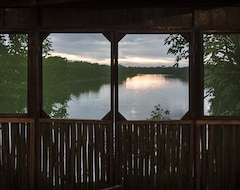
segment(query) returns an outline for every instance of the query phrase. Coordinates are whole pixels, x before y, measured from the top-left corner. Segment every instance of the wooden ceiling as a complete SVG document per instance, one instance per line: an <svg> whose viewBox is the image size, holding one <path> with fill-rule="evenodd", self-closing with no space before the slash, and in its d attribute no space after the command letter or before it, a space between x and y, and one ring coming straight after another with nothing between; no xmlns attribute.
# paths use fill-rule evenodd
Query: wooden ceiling
<svg viewBox="0 0 240 190"><path fill-rule="evenodd" d="M163 30L167 31L176 30L191 30L197 27L212 29L228 29L240 30L240 24L239 20L240 16L240 5L239 1L227 0L229 1L217 0L132 0L45 0L0 0L0 31L27 31L35 29L39 31L55 32L72 31L111 31L116 30L121 32L121 30L128 31L146 31Z"/></svg>
<svg viewBox="0 0 240 190"><path fill-rule="evenodd" d="M135 7L156 6L185 6L206 7L221 6L239 4L239 1L235 0L180 0L127 0L1 0L0 3L0 7L30 7L34 6L43 7L77 7L75 6L82 7L95 7L110 8L115 7L113 8L122 7Z"/></svg>

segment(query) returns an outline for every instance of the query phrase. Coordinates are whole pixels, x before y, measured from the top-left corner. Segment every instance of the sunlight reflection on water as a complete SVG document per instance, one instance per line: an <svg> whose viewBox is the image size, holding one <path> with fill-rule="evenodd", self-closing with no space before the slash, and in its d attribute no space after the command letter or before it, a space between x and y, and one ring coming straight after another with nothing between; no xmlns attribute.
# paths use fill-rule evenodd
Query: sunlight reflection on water
<svg viewBox="0 0 240 190"><path fill-rule="evenodd" d="M123 83L119 84L118 89L119 97L119 110L122 115L128 119L136 120L149 118L152 110L153 110L155 105L161 104L161 107L165 110L170 110L170 119L180 119L188 110L188 98L188 82L180 79L169 76L157 74L147 74L145 75L139 75L127 78ZM105 116L110 110L110 89L111 91L110 84L104 84L99 90L99 91L80 94L78 97L72 96L70 101L68 103L68 107L67 111L69 115L69 118L99 119Z"/></svg>
<svg viewBox="0 0 240 190"><path fill-rule="evenodd" d="M142 90L151 89L162 87L166 86L169 82L166 77L159 75L148 74L146 75L139 75L132 77L128 77L126 80L125 85L126 89Z"/></svg>

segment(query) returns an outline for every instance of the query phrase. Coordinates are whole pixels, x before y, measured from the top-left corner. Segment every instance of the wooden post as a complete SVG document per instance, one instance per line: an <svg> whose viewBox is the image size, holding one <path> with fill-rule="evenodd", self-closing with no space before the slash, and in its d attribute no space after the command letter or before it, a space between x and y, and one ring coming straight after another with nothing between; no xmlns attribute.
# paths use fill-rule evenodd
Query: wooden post
<svg viewBox="0 0 240 190"><path fill-rule="evenodd" d="M38 118L40 117L42 108L42 79L41 56L42 53L41 48L41 44L42 42L40 34L37 27L33 27L29 33L28 54L28 116L34 119L34 124L30 126L30 183L30 190L36 190L38 182L39 177L38 176L40 169L40 147L39 135Z"/></svg>
<svg viewBox="0 0 240 190"><path fill-rule="evenodd" d="M194 168L195 186L195 190L199 190L202 188L200 187L201 181L201 169L200 150L201 130L201 126L196 124L196 120L201 119L203 115L203 50L202 45L203 47L202 35L199 18L199 10L195 10L193 13L193 25L194 29L193 38L193 60L191 74L191 78L192 80L191 85L190 98L191 98L190 102L191 104L192 118L195 122L194 127L194 136L195 144L194 148L195 148Z"/></svg>

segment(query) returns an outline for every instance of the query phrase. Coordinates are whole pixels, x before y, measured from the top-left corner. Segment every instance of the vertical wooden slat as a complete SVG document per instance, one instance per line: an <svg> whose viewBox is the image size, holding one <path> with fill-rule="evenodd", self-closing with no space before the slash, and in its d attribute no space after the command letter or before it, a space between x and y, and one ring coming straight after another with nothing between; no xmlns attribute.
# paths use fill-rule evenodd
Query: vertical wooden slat
<svg viewBox="0 0 240 190"><path fill-rule="evenodd" d="M44 159L45 165L45 169L44 171L45 175L45 179L43 180L46 180L45 184L45 188L50 187L48 188L52 189L51 182L51 180L49 170L49 158L50 160L49 153L49 148L51 136L50 137L51 129L50 125L47 125L47 127L45 127L44 134L43 133L44 142L45 148L44 146L45 155Z"/></svg>
<svg viewBox="0 0 240 190"><path fill-rule="evenodd" d="M97 124L98 125L95 125L93 129L94 137L95 137L94 140L94 164L95 162L94 166L95 166L94 171L95 173L94 172L95 178L95 189L99 189L99 159L98 161L99 157L99 147L98 143L99 139L99 128L101 128L101 125Z"/></svg>
<svg viewBox="0 0 240 190"><path fill-rule="evenodd" d="M189 129L189 138L190 142L188 146L188 147L190 151L190 155L189 153L190 158L189 167L189 177L190 185L189 189L193 189L194 187L194 180L193 182L194 177L194 173L193 173L195 168L194 167L194 149L195 151L194 140L195 126L193 122L192 121L190 127L188 127ZM185 145L185 141L187 146L187 141L184 140L183 142ZM188 153L185 153L186 151L183 152L186 154ZM184 164L187 164L185 161ZM183 127L185 128L188 126ZM185 130L184 130L182 131L187 131ZM184 137L186 136L185 134Z"/></svg>
<svg viewBox="0 0 240 190"><path fill-rule="evenodd" d="M70 182L71 185L70 186L71 189L75 189L75 184L76 186L75 179L75 153L74 144L75 134L73 129L74 123L75 122L70 122L72 123L68 123L66 126L67 131L68 131L67 137L66 141L67 140L69 145L68 146L70 158L70 171L71 175Z"/></svg>
<svg viewBox="0 0 240 190"><path fill-rule="evenodd" d="M164 145L163 132L163 128L162 124L158 124L157 142L158 150L158 156L157 160L158 166L157 173L157 177L159 180L157 182L157 186L160 187L162 179L162 174L164 171L163 159L164 153Z"/></svg>
<svg viewBox="0 0 240 190"><path fill-rule="evenodd" d="M195 181L194 186L196 190L200 190L201 188L201 162L200 155L201 153L203 157L203 148L202 150L202 154L200 149L201 133L201 126L199 125L195 125L195 144L194 142L195 146L194 145L195 151L194 150L195 155L195 161L194 159L195 163L194 166L195 170L194 171Z"/></svg>
<svg viewBox="0 0 240 190"><path fill-rule="evenodd" d="M57 125L56 135L57 155L58 153L57 159L58 161L57 172L59 176L60 174L59 179L61 183L61 187L62 186L64 187L68 185L67 173L66 169L67 165L66 160L66 146L64 138L65 138L64 131L65 130L61 125L59 122Z"/></svg>
<svg viewBox="0 0 240 190"><path fill-rule="evenodd" d="M66 163L66 172L67 182L67 187L68 185L69 189L72 189L72 174L71 161L72 163L71 159L71 155L69 139L69 128L67 127L68 123L63 123L61 127L62 131L61 131L63 134L63 141L61 141L61 146L63 146L65 150L66 156L65 155Z"/></svg>
<svg viewBox="0 0 240 190"><path fill-rule="evenodd" d="M74 121L72 124L72 136L71 141L72 141L71 143L73 155L73 159L74 167L73 166L74 174L74 185L73 185L76 190L78 187L77 176L78 178L77 162L77 156L78 158L77 151L77 142L76 144L77 140L76 128L76 124Z"/></svg>
<svg viewBox="0 0 240 190"><path fill-rule="evenodd" d="M89 182L89 188L92 189L93 189L93 138L92 133L93 135L93 130L91 129L93 129L91 125L89 125L88 128L88 136L89 140L88 145L88 155L87 153L88 157L87 155L88 159L88 173L89 179L88 184Z"/></svg>
<svg viewBox="0 0 240 190"><path fill-rule="evenodd" d="M0 181L1 189L30 189L30 181L29 176L31 172L30 167L30 162L29 157L30 153L29 136L29 131L30 125L34 122L30 119L6 118L5 119L1 118L0 121Z"/></svg>
<svg viewBox="0 0 240 190"><path fill-rule="evenodd" d="M87 189L88 187L87 182L88 176L87 178L88 174L87 176L88 169L87 156L87 147L86 149L87 143L86 145L87 141L87 125L84 124L82 129L83 131L84 144L83 147L83 178L84 188Z"/></svg>
<svg viewBox="0 0 240 190"><path fill-rule="evenodd" d="M81 188L81 158L80 160L81 156L81 146L80 142L81 142L79 138L79 125L76 121L74 129L75 130L75 134L76 138L74 143L75 145L75 149L76 159L75 157L76 166L75 166L77 171L75 172L77 172L76 181L77 185L76 188L79 189Z"/></svg>
<svg viewBox="0 0 240 190"><path fill-rule="evenodd" d="M41 132L40 136L41 154L40 168L42 185L38 186L44 189L72 189L78 187L79 181L86 183L80 189L97 189L97 183L98 173L100 173L99 178L103 183L99 184L99 188L108 187L109 183L108 173L109 169L108 163L109 159L108 144L109 143L107 125L102 125L90 123L75 124L74 122L53 122L49 121L41 124ZM122 124L121 139L122 143L119 149L120 153L122 173L121 174L125 188L142 189L155 189L154 176L160 181L156 188L172 189L179 185L180 190L184 188L185 181L188 177L188 172L191 168L187 154L190 150L189 145L190 125L162 124L155 125L136 123ZM201 154L200 161L202 172L201 180L202 188L212 189L216 187L223 189L229 188L234 189L238 188L237 173L239 170L238 160L240 152L237 145L239 145L239 126L214 123L208 124L197 124L201 130L200 142L199 150ZM0 171L1 187L5 189L13 189L17 186L21 188L30 188L29 184L29 180L21 181L25 175L29 175L32 171L29 169L30 133L31 121L26 123L18 122L0 122L1 140ZM158 161L157 174L154 173L154 169L155 156ZM81 155L81 147L85 148L83 158ZM70 176L71 179L64 181L65 176ZM70 168L67 173L63 167ZM171 184L168 180L174 180L176 181ZM98 127L95 126L100 126L99 134L97 134ZM97 157L97 155L101 155L100 162ZM78 171L83 169L83 173L76 171L76 167ZM98 163L101 169L97 169ZM83 178L78 176L84 174ZM82 160L86 163L82 165ZM184 166L187 166L183 172ZM185 189L189 189L187 185ZM97 144L100 144L98 149ZM133 178L134 182L130 181Z"/></svg>
<svg viewBox="0 0 240 190"><path fill-rule="evenodd" d="M199 136L198 143L199 143L199 147L196 148L200 149L201 147L201 150L199 152L199 159L201 162L201 166L199 163L199 168L195 168L200 170L202 170L202 175L201 177L202 183L201 183L204 189L205 188L209 188L207 187L208 185L207 179L206 176L208 175L206 175L208 167L208 163L207 158L208 157L206 147L206 126L204 125L200 126L199 125L199 129L201 127L201 136Z"/></svg>
<svg viewBox="0 0 240 190"><path fill-rule="evenodd" d="M105 158L104 143L104 128L102 128L104 127L100 128L99 134L100 138L99 137L100 149L100 165L101 171L100 176L101 184L103 184L105 179Z"/></svg>
<svg viewBox="0 0 240 190"><path fill-rule="evenodd" d="M83 189L83 164L82 166L83 162L83 146L84 142L83 141L82 130L82 126L79 122L78 124L78 141L77 141L79 146L78 147L79 156L78 159L79 178L80 188Z"/></svg>
<svg viewBox="0 0 240 190"><path fill-rule="evenodd" d="M231 154L231 175L232 173L231 182L232 186L231 187L232 189L236 189L236 172L237 168L236 161L237 163L236 156L237 158L236 150L238 147L237 148L237 143L236 132L237 126L229 126L231 129L231 136L230 134L231 142L230 150Z"/></svg>
<svg viewBox="0 0 240 190"><path fill-rule="evenodd" d="M143 127L143 142L142 146L143 152L143 178L142 186L145 188L143 189L147 188L148 177L147 174L148 168L147 164L148 156L146 153L146 152L148 149L148 142L147 137L148 129L146 125L142 125L141 127Z"/></svg>
<svg viewBox="0 0 240 190"><path fill-rule="evenodd" d="M156 144L155 143L155 125L149 125L150 127L150 142L151 146L150 161L150 187L151 189L155 189L156 188L155 185L155 163L156 165L155 160L155 150L156 152L155 148Z"/></svg>

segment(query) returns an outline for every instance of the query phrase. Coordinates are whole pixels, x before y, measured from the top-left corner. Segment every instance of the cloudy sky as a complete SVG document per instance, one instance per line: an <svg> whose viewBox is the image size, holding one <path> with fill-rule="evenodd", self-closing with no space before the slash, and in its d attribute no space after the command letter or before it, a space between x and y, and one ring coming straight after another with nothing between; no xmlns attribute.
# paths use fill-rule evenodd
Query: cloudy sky
<svg viewBox="0 0 240 190"><path fill-rule="evenodd" d="M127 34L119 43L119 64L127 66L171 66L175 63L175 56L167 54L168 46L164 44L164 39L168 36L164 34ZM110 43L102 34L88 33L89 34L81 33L71 33L67 34L61 33L53 33L48 36L52 43L54 51L50 54L65 57L70 60L77 60L88 61L93 63L106 64L110 64ZM186 66L186 61L180 65Z"/></svg>

